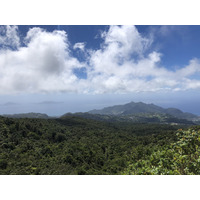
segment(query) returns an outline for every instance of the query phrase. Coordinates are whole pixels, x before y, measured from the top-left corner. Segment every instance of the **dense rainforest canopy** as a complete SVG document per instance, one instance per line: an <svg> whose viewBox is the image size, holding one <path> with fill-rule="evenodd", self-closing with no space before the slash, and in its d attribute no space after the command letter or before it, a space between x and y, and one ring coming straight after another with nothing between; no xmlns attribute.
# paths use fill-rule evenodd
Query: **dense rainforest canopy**
<svg viewBox="0 0 200 200"><path fill-rule="evenodd" d="M188 129L188 127L182 125L152 124L142 124L119 122L110 122L100 121L74 116L64 116L66 117L55 119L13 119L4 117L0 117L0 174L58 174L65 175L78 174L82 175L86 174L90 175L105 174L109 175L116 174L200 174L200 152L199 148L200 140L200 132L198 126Z"/></svg>

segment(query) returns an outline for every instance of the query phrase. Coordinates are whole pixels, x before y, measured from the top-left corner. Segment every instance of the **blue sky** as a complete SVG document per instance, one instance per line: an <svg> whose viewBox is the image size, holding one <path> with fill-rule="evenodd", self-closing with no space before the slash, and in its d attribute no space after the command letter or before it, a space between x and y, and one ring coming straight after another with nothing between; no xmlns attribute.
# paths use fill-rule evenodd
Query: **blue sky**
<svg viewBox="0 0 200 200"><path fill-rule="evenodd" d="M175 107L187 112L191 112L200 115L199 101L200 95L200 26L116 26L72 26L57 25L53 26L0 26L0 114L7 113L34 112L42 112L52 115L59 115L69 112L87 111L96 108L102 108L110 105L127 103L131 101L151 103L165 107ZM11 101L14 104L6 104Z"/></svg>

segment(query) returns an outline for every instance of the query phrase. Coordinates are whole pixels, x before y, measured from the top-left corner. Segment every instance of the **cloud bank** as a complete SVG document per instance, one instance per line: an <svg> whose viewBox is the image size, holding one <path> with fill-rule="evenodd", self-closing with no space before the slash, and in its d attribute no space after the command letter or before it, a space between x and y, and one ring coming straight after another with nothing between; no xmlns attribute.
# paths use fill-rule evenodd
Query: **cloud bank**
<svg viewBox="0 0 200 200"><path fill-rule="evenodd" d="M19 35L17 26L1 26L0 31L0 94L35 93L53 93L53 92L102 94L103 93L128 93L135 92L172 90L174 91L200 88L200 80L194 77L200 73L200 61L196 59L191 60L187 66L176 70L170 70L165 67L160 65L162 54L151 49L151 45L153 42L152 38L143 37L134 26L110 26L109 31L103 32L101 36L103 40L100 48L96 50L90 49L86 49L86 43L77 43L72 46L65 31L58 31L48 32L45 30L37 27L29 29L22 43ZM80 61L72 55L71 48L75 51L81 50L85 56L85 61ZM78 69L84 71L86 78L82 78L74 72Z"/></svg>

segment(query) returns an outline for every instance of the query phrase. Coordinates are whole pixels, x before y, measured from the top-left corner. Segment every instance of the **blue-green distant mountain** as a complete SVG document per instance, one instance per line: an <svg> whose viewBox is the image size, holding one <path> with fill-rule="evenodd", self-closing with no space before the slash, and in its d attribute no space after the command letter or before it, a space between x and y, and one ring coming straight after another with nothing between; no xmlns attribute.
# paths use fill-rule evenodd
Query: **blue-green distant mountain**
<svg viewBox="0 0 200 200"><path fill-rule="evenodd" d="M190 113L182 112L181 110L174 108L168 108L166 109L159 106L157 106L153 104L146 104L142 102L134 103L136 102L132 102L122 105L117 105L109 107L104 108L100 110L92 110L88 112L91 114L109 115L116 116L126 116L131 115L146 114L150 115L151 114L171 115L172 116L180 119L184 119L192 121L198 121L200 118L199 116Z"/></svg>

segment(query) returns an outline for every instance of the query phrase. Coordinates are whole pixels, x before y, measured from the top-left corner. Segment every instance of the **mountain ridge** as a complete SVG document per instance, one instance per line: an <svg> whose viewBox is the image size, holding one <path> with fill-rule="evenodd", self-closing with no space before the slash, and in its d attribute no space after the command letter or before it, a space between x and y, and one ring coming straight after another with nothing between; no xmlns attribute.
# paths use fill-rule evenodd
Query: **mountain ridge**
<svg viewBox="0 0 200 200"><path fill-rule="evenodd" d="M117 105L103 108L103 109L96 110L92 110L87 113L93 114L108 115L121 116L125 116L129 115L145 113L152 114L167 114L180 119L184 119L188 120L195 121L200 119L200 117L194 114L186 112L181 111L180 109L174 108L166 108L166 109L156 105L152 104L147 104L142 102L138 102L136 103L132 101L132 102L122 105Z"/></svg>
<svg viewBox="0 0 200 200"><path fill-rule="evenodd" d="M1 115L2 116L10 118L38 118L42 119L61 118L68 116L76 116L88 119L92 119L96 120L114 122L118 121L119 122L144 123L148 123L177 124L200 124L200 116L195 115L191 113L183 112L179 109L175 108L163 108L152 103L148 104L141 102L134 103L133 101L123 105L116 105L97 110L93 110L86 112L66 113L60 116L54 117L48 116L47 114L30 112L32 113L7 114Z"/></svg>

